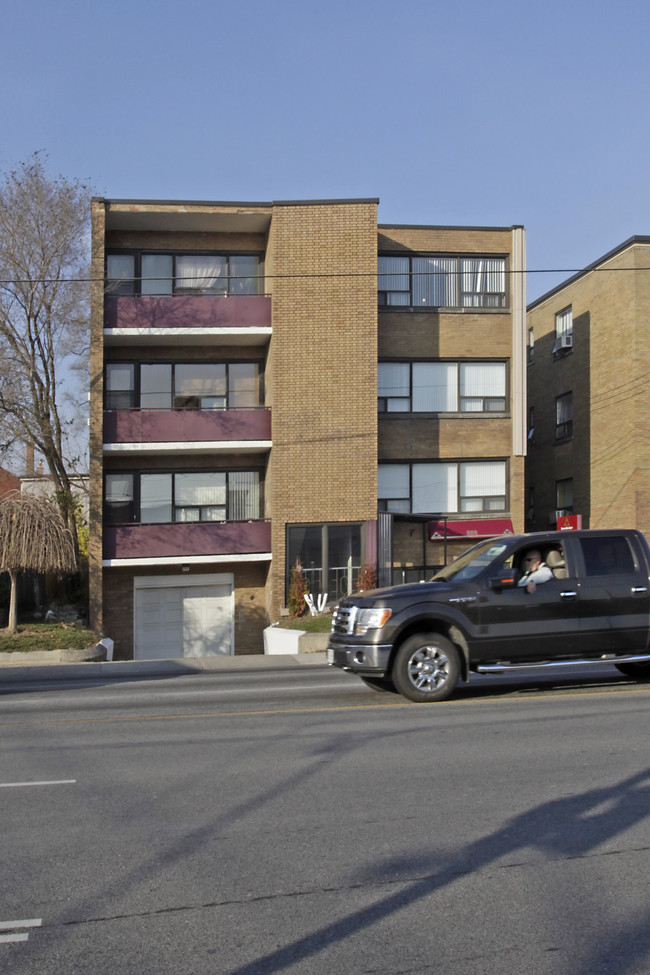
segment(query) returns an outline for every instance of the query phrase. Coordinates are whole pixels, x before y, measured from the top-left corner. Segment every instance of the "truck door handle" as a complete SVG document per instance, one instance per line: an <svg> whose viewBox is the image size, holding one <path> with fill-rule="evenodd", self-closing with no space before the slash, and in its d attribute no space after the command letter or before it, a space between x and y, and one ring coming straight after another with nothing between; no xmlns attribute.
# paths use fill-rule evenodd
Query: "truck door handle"
<svg viewBox="0 0 650 975"><path fill-rule="evenodd" d="M632 590L631 588L632 593L645 593L648 591L647 587L632 587Z"/></svg>
<svg viewBox="0 0 650 975"><path fill-rule="evenodd" d="M559 593L562 599L573 599L577 597L577 591L564 591Z"/></svg>

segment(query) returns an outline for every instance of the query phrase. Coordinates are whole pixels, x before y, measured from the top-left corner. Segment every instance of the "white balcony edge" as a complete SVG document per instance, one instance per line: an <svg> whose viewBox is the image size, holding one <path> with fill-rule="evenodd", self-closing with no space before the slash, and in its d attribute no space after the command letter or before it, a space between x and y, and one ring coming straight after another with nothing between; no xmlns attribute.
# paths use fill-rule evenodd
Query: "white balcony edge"
<svg viewBox="0 0 650 975"><path fill-rule="evenodd" d="M214 344L215 339L219 339L219 344L259 344L272 336L272 326L230 326L194 328L179 326L164 328L103 328L105 345L116 345L145 344L165 340L164 344L201 344L209 340L210 344Z"/></svg>
<svg viewBox="0 0 650 975"><path fill-rule="evenodd" d="M271 552L266 553L260 553L225 555L152 557L148 558L126 558L106 559L102 561L102 567L126 567L149 566L182 565L216 564L238 562L253 562L272 561Z"/></svg>
<svg viewBox="0 0 650 975"><path fill-rule="evenodd" d="M153 442L123 443L104 443L102 449L105 454L161 454L180 452L186 453L199 452L206 453L233 452L232 451L253 453L272 449L272 441L268 440L258 441L241 441Z"/></svg>

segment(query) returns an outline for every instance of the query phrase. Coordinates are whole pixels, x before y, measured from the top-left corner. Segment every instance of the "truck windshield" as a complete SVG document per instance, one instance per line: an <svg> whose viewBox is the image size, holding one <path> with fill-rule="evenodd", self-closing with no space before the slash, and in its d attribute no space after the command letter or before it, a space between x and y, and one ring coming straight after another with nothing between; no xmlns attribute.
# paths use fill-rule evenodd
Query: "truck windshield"
<svg viewBox="0 0 650 975"><path fill-rule="evenodd" d="M507 542L492 539L476 545L434 575L432 581L467 581L472 580L482 573L484 569L505 552L507 548Z"/></svg>

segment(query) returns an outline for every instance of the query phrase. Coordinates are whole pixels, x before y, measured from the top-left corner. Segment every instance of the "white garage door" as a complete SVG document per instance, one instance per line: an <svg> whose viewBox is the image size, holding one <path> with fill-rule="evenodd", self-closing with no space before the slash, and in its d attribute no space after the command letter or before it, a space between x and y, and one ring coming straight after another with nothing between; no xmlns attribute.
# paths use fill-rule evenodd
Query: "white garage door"
<svg viewBox="0 0 650 975"><path fill-rule="evenodd" d="M233 585L230 576L204 576L198 586L196 577L191 583L183 577L144 577L134 580L134 659L195 657L233 654Z"/></svg>

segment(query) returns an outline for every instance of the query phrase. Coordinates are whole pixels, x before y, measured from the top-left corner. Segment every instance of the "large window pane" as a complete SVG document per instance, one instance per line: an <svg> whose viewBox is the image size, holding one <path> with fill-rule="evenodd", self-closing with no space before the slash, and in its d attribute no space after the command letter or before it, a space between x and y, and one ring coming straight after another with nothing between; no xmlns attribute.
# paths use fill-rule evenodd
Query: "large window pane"
<svg viewBox="0 0 650 975"><path fill-rule="evenodd" d="M171 294L173 290L173 260L171 255L161 254L144 254L141 259L141 271L142 275L141 294Z"/></svg>
<svg viewBox="0 0 650 975"><path fill-rule="evenodd" d="M430 513L457 511L457 465L453 463L436 463L434 464L414 464L412 475L412 512Z"/></svg>
<svg viewBox="0 0 650 975"><path fill-rule="evenodd" d="M408 257L399 257L379 256L378 261L378 290L380 303L388 305L403 305L408 306L410 302L410 269Z"/></svg>
<svg viewBox="0 0 650 975"><path fill-rule="evenodd" d="M140 403L141 409L171 409L172 402L171 387L171 364L144 364L141 366L140 379L141 384Z"/></svg>
<svg viewBox="0 0 650 975"><path fill-rule="evenodd" d="M506 500L506 466L504 461L466 463L460 464L460 482L461 510L465 512L488 510L505 510Z"/></svg>
<svg viewBox="0 0 650 975"><path fill-rule="evenodd" d="M190 364L177 364L175 368L174 383L175 387L174 408L211 409L223 409L226 405L226 366L222 364L210 364L192 363Z"/></svg>
<svg viewBox="0 0 650 975"><path fill-rule="evenodd" d="M114 254L109 254L107 257L107 294L112 295L133 294L135 290L135 260L134 255Z"/></svg>
<svg viewBox="0 0 650 975"><path fill-rule="evenodd" d="M460 381L461 411L502 411L506 409L506 370L505 363L495 363L481 362L479 363L462 363L460 367Z"/></svg>
<svg viewBox="0 0 650 975"><path fill-rule="evenodd" d="M228 519L239 520L257 519L260 515L259 482L259 474L255 472L230 472L228 480Z"/></svg>
<svg viewBox="0 0 650 975"><path fill-rule="evenodd" d="M229 282L229 292L232 294L256 294L262 291L257 279L259 262L257 257L248 255L235 255L230 257Z"/></svg>
<svg viewBox="0 0 650 975"><path fill-rule="evenodd" d="M259 392L258 365L254 363L242 363L240 364L229 364L228 371L229 388L228 393L228 404L230 408L242 408L257 407L259 403Z"/></svg>
<svg viewBox="0 0 650 975"><path fill-rule="evenodd" d="M288 593L291 571L298 558L302 565L311 592L319 593L323 591L323 525L300 525L288 528L287 537L286 583Z"/></svg>
<svg viewBox="0 0 650 975"><path fill-rule="evenodd" d="M126 473L117 473L115 474L107 474L105 478L105 516L108 523L113 524L130 522L134 520L134 508L133 475Z"/></svg>
<svg viewBox="0 0 650 975"><path fill-rule="evenodd" d="M140 519L141 523L166 522L172 522L172 474L142 474L140 480Z"/></svg>
<svg viewBox="0 0 650 975"><path fill-rule="evenodd" d="M410 394L410 367L408 363L390 362L380 362L378 366L378 409L382 412L410 411L411 407Z"/></svg>
<svg viewBox="0 0 650 975"><path fill-rule="evenodd" d="M378 467L378 495L380 499L403 498L409 498L409 464L380 464Z"/></svg>
<svg viewBox="0 0 650 975"><path fill-rule="evenodd" d="M461 258L461 305L465 307L503 307L505 303L505 259L477 258Z"/></svg>
<svg viewBox="0 0 650 975"><path fill-rule="evenodd" d="M129 409L135 406L134 396L135 368L133 363L111 363L106 365L106 376L105 399L107 410Z"/></svg>
<svg viewBox="0 0 650 975"><path fill-rule="evenodd" d="M195 292L210 294L227 294L227 258L222 256L180 255L176 259L176 290L180 291Z"/></svg>
<svg viewBox="0 0 650 975"><path fill-rule="evenodd" d="M454 412L458 410L457 363L413 363L413 412Z"/></svg>
<svg viewBox="0 0 650 975"><path fill-rule="evenodd" d="M434 257L412 258L413 279L412 284L412 306L449 307L457 306L457 262L456 258Z"/></svg>

